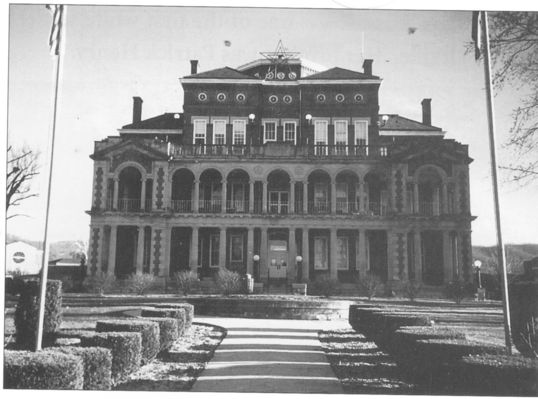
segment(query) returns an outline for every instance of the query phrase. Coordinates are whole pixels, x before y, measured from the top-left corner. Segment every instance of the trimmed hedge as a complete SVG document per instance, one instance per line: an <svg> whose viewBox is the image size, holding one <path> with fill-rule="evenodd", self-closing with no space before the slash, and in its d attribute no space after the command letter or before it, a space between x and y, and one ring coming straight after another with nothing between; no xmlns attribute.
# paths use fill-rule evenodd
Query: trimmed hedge
<svg viewBox="0 0 538 399"><path fill-rule="evenodd" d="M194 306L188 303L158 303L150 305L156 308L176 308L185 309L185 330L189 330L191 328L194 316Z"/></svg>
<svg viewBox="0 0 538 399"><path fill-rule="evenodd" d="M170 348L173 344L179 337L178 318L162 317L149 317L142 315L142 317L148 320L158 323L159 327L160 334L159 338L160 346L160 351Z"/></svg>
<svg viewBox="0 0 538 399"><path fill-rule="evenodd" d="M498 355L481 355L479 356L465 356L458 364L458 368L460 376L458 386L458 393L469 395L486 395L497 396L501 395L512 396L538 396L538 359L533 359L520 356Z"/></svg>
<svg viewBox="0 0 538 399"><path fill-rule="evenodd" d="M4 389L53 389L57 390L68 389L83 389L84 371L83 361L80 357L64 353L60 353L55 351L45 351L33 352L4 350Z"/></svg>
<svg viewBox="0 0 538 399"><path fill-rule="evenodd" d="M96 324L96 332L111 332L115 331L130 332L137 332L141 334L142 343L141 360L142 365L147 364L156 357L160 350L160 343L159 341L160 331L158 323L151 321L147 321L140 319L119 319L115 320L99 320Z"/></svg>
<svg viewBox="0 0 538 399"><path fill-rule="evenodd" d="M20 346L26 348L32 348L35 346L38 323L40 287L38 281L28 281L20 286L20 294L16 308L15 313L16 343ZM49 280L47 282L42 342L44 346L48 346L53 345L62 321L62 282L58 280Z"/></svg>
<svg viewBox="0 0 538 399"><path fill-rule="evenodd" d="M177 320L178 330L178 336L183 336L185 332L186 318L186 310L183 308L161 308L157 309L153 308L145 308L141 310L141 317L173 318Z"/></svg>
<svg viewBox="0 0 538 399"><path fill-rule="evenodd" d="M86 347L93 347L98 346L110 349L112 357L111 375L114 384L122 381L130 374L138 369L141 363L142 338L140 333L136 332L108 332L108 333L80 334L81 346Z"/></svg>
<svg viewBox="0 0 538 399"><path fill-rule="evenodd" d="M400 313L381 312L379 313L375 313L374 320L379 319L380 322L373 324L379 328L373 335L374 341L381 349L390 350L391 341L395 331L404 326L420 326L422 327L431 326L432 322L431 318L427 315L408 314Z"/></svg>
<svg viewBox="0 0 538 399"><path fill-rule="evenodd" d="M84 371L84 375L83 390L110 390L112 383L111 376L112 358L111 351L108 349L100 347L91 347L61 346L48 349L50 350L81 357L83 361Z"/></svg>

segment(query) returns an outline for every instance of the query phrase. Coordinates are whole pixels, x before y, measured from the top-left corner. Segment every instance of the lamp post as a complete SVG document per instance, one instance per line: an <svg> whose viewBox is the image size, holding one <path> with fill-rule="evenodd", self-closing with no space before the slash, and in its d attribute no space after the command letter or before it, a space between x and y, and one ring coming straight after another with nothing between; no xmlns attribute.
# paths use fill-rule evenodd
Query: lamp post
<svg viewBox="0 0 538 399"><path fill-rule="evenodd" d="M474 265L477 272L478 288L481 289L482 289L481 278L481 270L482 262L478 259L474 261Z"/></svg>
<svg viewBox="0 0 538 399"><path fill-rule="evenodd" d="M250 145L255 144L253 143L253 139L255 136L258 137L254 134L253 133L254 128L255 130L254 123L256 116L254 113L252 113L248 115L248 118L250 127L249 129L251 133L249 134L250 138Z"/></svg>
<svg viewBox="0 0 538 399"><path fill-rule="evenodd" d="M302 279L302 263L303 259L302 256L298 255L296 257L297 279L297 282L300 282Z"/></svg>
<svg viewBox="0 0 538 399"><path fill-rule="evenodd" d="M254 254L256 255L253 255L254 267L254 278L259 281L260 276L259 275L259 263L260 257L258 254Z"/></svg>

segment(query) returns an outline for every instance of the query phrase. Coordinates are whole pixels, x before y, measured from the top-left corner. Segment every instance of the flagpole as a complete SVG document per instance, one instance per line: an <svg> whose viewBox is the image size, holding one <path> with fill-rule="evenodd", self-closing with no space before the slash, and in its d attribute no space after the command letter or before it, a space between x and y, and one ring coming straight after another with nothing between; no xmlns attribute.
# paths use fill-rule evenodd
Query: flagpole
<svg viewBox="0 0 538 399"><path fill-rule="evenodd" d="M47 180L47 191L45 217L43 245L42 264L40 284L39 310L38 317L38 327L36 333L36 343L35 350L38 351L42 349L42 343L46 297L46 291L48 272L48 262L50 247L48 239L49 225L50 201L52 185L52 178L54 155L54 148L56 128L57 111L60 73L61 71L61 56L62 50L53 55L55 61L53 68L53 97L52 120L50 130L48 147L50 151L49 160L49 164ZM60 31L63 31L65 24L66 7L63 5L62 17L63 19ZM60 32L58 40L60 40L58 47L60 50L63 43L63 38Z"/></svg>
<svg viewBox="0 0 538 399"><path fill-rule="evenodd" d="M503 242L501 224L501 210L499 194L497 170L498 170L496 158L497 159L495 139L495 130L491 72L490 60L489 33L487 15L487 11L481 11L482 17L481 30L484 41L484 63L488 121L492 180L495 218L497 239L497 264L501 266L502 272L502 287L503 309L505 336L505 342L508 353L512 355L512 346L510 322L510 314L508 289L505 248Z"/></svg>

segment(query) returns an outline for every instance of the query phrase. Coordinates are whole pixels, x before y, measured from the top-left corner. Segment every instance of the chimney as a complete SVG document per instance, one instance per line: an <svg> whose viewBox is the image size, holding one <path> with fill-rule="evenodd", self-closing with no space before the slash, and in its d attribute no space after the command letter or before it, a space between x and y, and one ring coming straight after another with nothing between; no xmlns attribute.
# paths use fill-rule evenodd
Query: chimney
<svg viewBox="0 0 538 399"><path fill-rule="evenodd" d="M431 127L431 99L423 99L421 103L422 107L422 123L426 125L430 125Z"/></svg>
<svg viewBox="0 0 538 399"><path fill-rule="evenodd" d="M132 123L136 123L141 121L142 111L142 105L143 101L141 97L135 96L137 97L133 97L133 110Z"/></svg>
<svg viewBox="0 0 538 399"><path fill-rule="evenodd" d="M197 74L198 64L198 60L190 60L191 66L191 75Z"/></svg>
<svg viewBox="0 0 538 399"><path fill-rule="evenodd" d="M365 59L363 62L363 66L362 64L364 74L368 75L372 75L372 69L373 59Z"/></svg>

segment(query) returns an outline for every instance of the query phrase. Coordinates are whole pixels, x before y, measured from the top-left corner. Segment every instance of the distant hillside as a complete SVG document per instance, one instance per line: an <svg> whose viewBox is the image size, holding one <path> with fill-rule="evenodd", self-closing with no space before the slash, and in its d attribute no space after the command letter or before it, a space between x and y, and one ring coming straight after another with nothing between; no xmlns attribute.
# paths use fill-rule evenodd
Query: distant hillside
<svg viewBox="0 0 538 399"><path fill-rule="evenodd" d="M85 251L86 246L84 242L80 241L71 241L62 241L52 242L50 245L50 249L49 260L53 260L63 258L71 258L73 254L81 251ZM21 241L33 246L39 249L42 249L42 242L23 239L14 235L9 235L9 233L6 237L6 244L17 241Z"/></svg>
<svg viewBox="0 0 538 399"><path fill-rule="evenodd" d="M518 274L523 272L522 263L523 261L531 259L538 256L538 244L508 244L506 252L507 264L509 273L516 273ZM496 246L473 246L473 260L478 259L482 261L482 271L485 273L489 273L494 274L497 269L496 250Z"/></svg>

